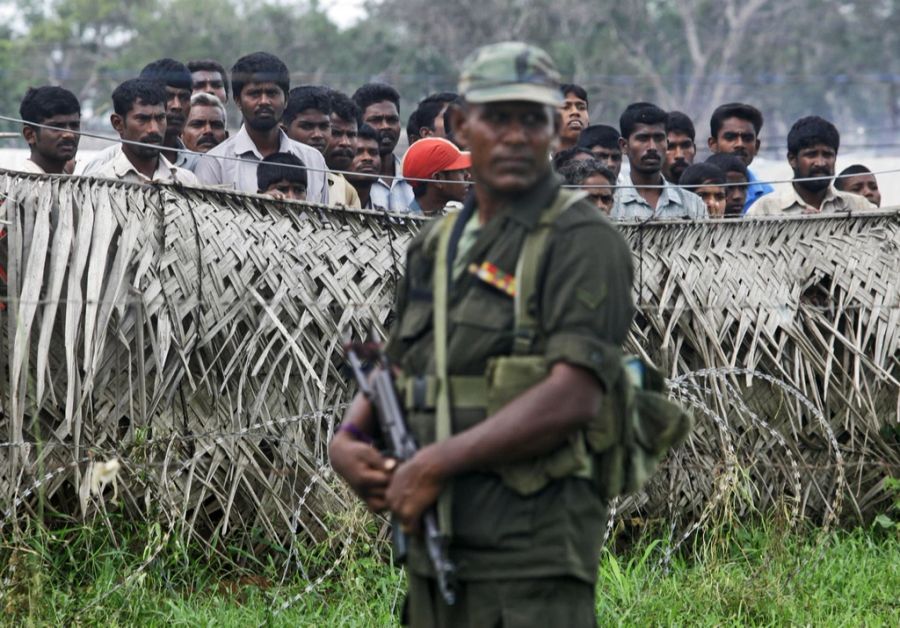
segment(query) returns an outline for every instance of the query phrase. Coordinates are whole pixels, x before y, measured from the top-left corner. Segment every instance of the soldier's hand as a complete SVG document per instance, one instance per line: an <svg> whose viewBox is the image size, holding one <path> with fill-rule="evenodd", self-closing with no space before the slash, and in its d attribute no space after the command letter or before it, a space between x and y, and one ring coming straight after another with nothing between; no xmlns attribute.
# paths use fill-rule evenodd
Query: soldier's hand
<svg viewBox="0 0 900 628"><path fill-rule="evenodd" d="M444 481L437 469L435 462L433 445L420 450L409 460L399 465L394 473L387 490L387 503L389 508L399 519L403 530L410 533L418 533L419 525L424 511L435 503L443 487Z"/></svg>
<svg viewBox="0 0 900 628"><path fill-rule="evenodd" d="M339 432L332 441L329 450L331 466L350 486L373 512L380 512L386 509L386 491L393 471L396 466L396 461L381 455L379 451L367 443L354 439L346 433Z"/></svg>

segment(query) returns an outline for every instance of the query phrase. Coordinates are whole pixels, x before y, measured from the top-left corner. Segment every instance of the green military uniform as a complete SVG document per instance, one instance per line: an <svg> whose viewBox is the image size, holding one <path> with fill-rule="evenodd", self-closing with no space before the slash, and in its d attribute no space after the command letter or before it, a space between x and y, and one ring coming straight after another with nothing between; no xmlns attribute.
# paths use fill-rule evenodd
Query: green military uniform
<svg viewBox="0 0 900 628"><path fill-rule="evenodd" d="M594 585L601 541L608 516L607 506L590 479L572 476L556 479L534 494L524 495L510 488L493 468L454 477L450 485L452 530L449 555L456 565L460 584L457 604L448 607L438 595L424 545L413 540L407 565L410 578L409 617L413 625L481 626L552 625L584 625L593 623ZM632 255L622 236L590 202L580 199L560 214L551 225L538 263L534 296L527 305L539 328L530 352L544 357L548 365L561 361L590 371L607 390L620 372L620 348L632 320ZM504 278L513 277L526 236L536 228L544 211L553 204L561 190L556 176L549 172L531 190L481 226L471 196L454 223L449 242L447 264L453 267L448 289L446 363L450 379L484 375L489 358L513 354L515 313L513 292ZM408 247L406 273L397 291L396 318L386 351L405 374L402 394L408 401L407 418L421 446L436 439L434 400L423 383L435 375L434 298L433 275L438 253L438 233L450 216L428 224ZM452 432L460 432L487 418L486 407L456 402L452 408Z"/></svg>

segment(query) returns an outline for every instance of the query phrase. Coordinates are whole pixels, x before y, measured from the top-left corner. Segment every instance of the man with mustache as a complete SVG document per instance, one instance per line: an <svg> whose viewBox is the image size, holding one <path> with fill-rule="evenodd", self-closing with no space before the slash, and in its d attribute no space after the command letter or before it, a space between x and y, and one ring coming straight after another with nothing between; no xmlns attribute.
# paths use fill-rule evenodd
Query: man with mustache
<svg viewBox="0 0 900 628"><path fill-rule="evenodd" d="M695 128L690 118L684 113L677 111L668 112L666 123L667 143L666 156L662 171L667 181L673 184L678 184L683 173L693 164L696 155L695 136Z"/></svg>
<svg viewBox="0 0 900 628"><path fill-rule="evenodd" d="M617 190L616 201L611 213L612 219L621 220L676 219L695 219L708 218L707 208L699 196L670 184L662 175L661 170L667 147L666 121L667 113L652 103L640 102L629 105L620 117L620 148L628 158L630 165L630 179Z"/></svg>
<svg viewBox="0 0 900 628"><path fill-rule="evenodd" d="M124 142L120 144L114 157L97 171L96 176L138 183L155 182L180 183L195 186L199 184L194 174L187 170L173 165L162 153L167 126L167 114L166 110L167 94L164 87L158 81L143 79L131 79L119 85L112 94L114 113L109 117L113 127Z"/></svg>
<svg viewBox="0 0 900 628"><path fill-rule="evenodd" d="M226 112L224 105L215 95L204 92L197 92L192 95L190 112L182 136L186 148L197 153L205 153L219 145L228 138Z"/></svg>
<svg viewBox="0 0 900 628"><path fill-rule="evenodd" d="M395 319L385 351L395 367L410 429L421 448L407 461L388 460L372 443L377 430L372 407L363 395L355 397L329 447L331 466L374 512L389 509L408 536L406 626L596 626L595 592L602 533L609 512L585 453L578 453L579 439L621 372L619 353L633 317L631 251L618 230L585 197L561 188L547 157L559 134L561 100L558 71L545 51L519 42L506 42L477 49L463 64L458 87L464 99L454 117L453 128L469 147L474 185L461 210L424 224L407 249L406 276L397 283ZM433 506L457 570L456 601L451 605L442 597L419 530L422 513ZM586 462L547 471L557 455ZM536 480L524 486L523 475Z"/></svg>
<svg viewBox="0 0 900 628"><path fill-rule="evenodd" d="M346 175L347 180L357 192L360 202L360 207L364 209L388 209L374 203L371 194L371 189L379 177L381 166L380 144L377 131L367 124L363 123L359 126L354 157Z"/></svg>
<svg viewBox="0 0 900 628"><path fill-rule="evenodd" d="M164 143L164 156L175 166L192 171L196 168L198 156L187 151L181 139L181 135L190 110L190 103L192 84L191 73L185 65L171 58L163 58L152 62L142 69L139 78L156 81L163 85L167 96L165 104L166 108L167 122ZM81 170L81 174L94 175L108 162L118 155L118 146L113 145L96 154Z"/></svg>
<svg viewBox="0 0 900 628"><path fill-rule="evenodd" d="M356 153L358 127L359 109L347 95L336 90L328 90L331 109L331 132L324 153L326 164L331 171L328 175L329 195L329 204L360 208L362 203L356 190L343 175L350 170Z"/></svg>
<svg viewBox="0 0 900 628"><path fill-rule="evenodd" d="M66 174L67 164L76 157L80 136L80 105L75 95L63 88L54 86L44 86L29 89L20 104L20 116L24 123L22 133L30 148L30 156L23 161L19 169L25 172L56 174ZM34 125L43 125L54 128L45 128Z"/></svg>
<svg viewBox="0 0 900 628"><path fill-rule="evenodd" d="M741 159L748 168L749 182L744 210L745 215L750 206L759 198L772 192L774 188L767 183L759 181L749 168L760 148L759 134L763 125L763 116L757 108L743 103L728 103L717 108L712 115L710 123L711 136L708 140L708 145L712 153L721 153L732 154Z"/></svg>
<svg viewBox="0 0 900 628"><path fill-rule="evenodd" d="M381 83L370 83L362 86L353 94L352 98L362 112L362 121L374 128L378 135L381 163L380 176L371 189L371 198L374 205L398 212L406 212L414 197L412 188L401 176L402 169L401 160L394 152L399 140L401 130L399 108L399 93L391 86Z"/></svg>
<svg viewBox="0 0 900 628"><path fill-rule="evenodd" d="M257 166L260 160L274 153L293 153L307 166L307 200L311 203L328 204L327 169L322 153L313 148L290 139L280 126L290 88L289 68L277 57L265 52L255 52L240 58L232 67L231 80L234 101L242 115L244 122L239 132L201 157L195 171L199 180L207 185L226 186L246 193L256 193L258 189Z"/></svg>
<svg viewBox="0 0 900 628"><path fill-rule="evenodd" d="M753 204L746 215L751 216L828 213L876 209L865 197L835 189L833 180L840 141L839 132L832 123L818 116L809 116L797 120L789 131L787 139L787 158L794 174L794 182L778 193L767 195Z"/></svg>
<svg viewBox="0 0 900 628"><path fill-rule="evenodd" d="M584 88L576 84L563 84L560 88L564 98L563 105L558 109L563 121L559 131L559 145L558 150L563 150L575 147L580 134L590 123L588 95Z"/></svg>

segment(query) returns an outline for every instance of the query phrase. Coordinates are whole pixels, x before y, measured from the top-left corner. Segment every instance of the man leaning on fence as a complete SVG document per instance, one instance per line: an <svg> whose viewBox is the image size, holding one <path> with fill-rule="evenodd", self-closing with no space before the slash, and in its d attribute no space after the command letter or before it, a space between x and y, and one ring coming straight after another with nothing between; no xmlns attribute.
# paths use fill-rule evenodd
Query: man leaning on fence
<svg viewBox="0 0 900 628"><path fill-rule="evenodd" d="M422 542L414 538L408 554L407 622L414 626L595 626L594 588L607 507L594 477L577 471L585 452L576 445L621 369L620 348L633 317L631 254L622 236L581 194L561 189L547 159L561 123L556 108L562 103L557 71L546 52L525 44L509 42L483 47L466 60L459 83L464 102L454 116L453 128L470 148L474 190L461 211L425 225L408 249L407 272L398 289L395 320L386 351L401 373L397 386L406 403L406 416L421 448L409 461L395 465L365 441L374 431L371 405L362 397L356 397L330 448L332 466L375 512L387 508L414 534L423 512L434 505L458 574L457 600L451 607L440 595Z"/></svg>

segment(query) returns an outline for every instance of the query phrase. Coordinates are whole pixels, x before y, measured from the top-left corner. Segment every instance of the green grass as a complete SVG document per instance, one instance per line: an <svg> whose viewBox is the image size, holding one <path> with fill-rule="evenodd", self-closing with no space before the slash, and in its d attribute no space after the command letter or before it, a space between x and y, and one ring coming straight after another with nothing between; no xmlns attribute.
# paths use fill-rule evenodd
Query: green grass
<svg viewBox="0 0 900 628"><path fill-rule="evenodd" d="M146 563L163 538L158 527L117 534L117 548L106 528L79 527L25 531L17 544L1 546L0 578L8 579L0 594L0 623L7 625L38 625L255 626L377 626L394 624L403 595L403 575L386 565L376 548L361 542L353 546L331 575L309 593L299 595L311 582L294 569L285 584L274 564L263 563L241 570L191 556L191 550L171 538L154 560ZM821 535L812 530L788 533L761 523L696 540L690 552L675 553L667 570L659 566L665 545L662 541L642 541L622 555L603 553L596 592L600 625L896 625L900 610L900 538L893 532L859 530ZM340 540L335 538L335 546L310 550L299 560L314 581L333 565ZM276 614L275 608L297 596L297 602Z"/></svg>

